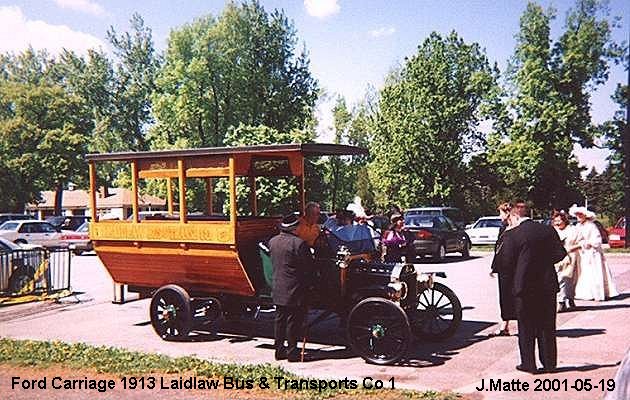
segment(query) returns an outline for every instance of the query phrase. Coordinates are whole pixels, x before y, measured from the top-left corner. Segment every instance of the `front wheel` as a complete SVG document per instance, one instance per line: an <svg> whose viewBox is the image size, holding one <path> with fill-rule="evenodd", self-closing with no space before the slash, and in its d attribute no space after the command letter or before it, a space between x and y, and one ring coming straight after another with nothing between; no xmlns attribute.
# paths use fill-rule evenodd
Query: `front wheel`
<svg viewBox="0 0 630 400"><path fill-rule="evenodd" d="M432 288L426 288L417 294L418 303L416 311L411 316L411 328L414 335L419 338L431 341L439 341L447 338L453 335L460 325L462 318L462 309L461 304L455 293L449 288L441 283L435 282Z"/></svg>
<svg viewBox="0 0 630 400"><path fill-rule="evenodd" d="M407 316L398 304L384 298L371 297L361 301L350 311L347 322L349 342L354 352L370 363L382 365L393 363L399 360L404 354L411 340L411 333Z"/></svg>
<svg viewBox="0 0 630 400"><path fill-rule="evenodd" d="M159 289L153 296L150 306L150 316L152 325L157 334L164 340L172 340L181 339L187 336L191 328L192 322L192 318L190 302L190 298L187 292L179 286L175 285L168 285Z"/></svg>

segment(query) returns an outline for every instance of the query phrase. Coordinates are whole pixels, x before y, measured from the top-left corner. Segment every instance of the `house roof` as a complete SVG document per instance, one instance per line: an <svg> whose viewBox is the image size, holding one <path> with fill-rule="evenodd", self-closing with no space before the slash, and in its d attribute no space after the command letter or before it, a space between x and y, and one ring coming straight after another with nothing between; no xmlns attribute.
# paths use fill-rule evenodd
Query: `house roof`
<svg viewBox="0 0 630 400"><path fill-rule="evenodd" d="M122 188L109 188L109 195L104 199L99 191L97 198L97 209L107 208L128 207L132 205L132 194L131 190ZM66 209L89 208L89 192L85 190L63 190L62 208ZM27 209L32 210L50 208L54 208L55 191L41 191L42 201L36 204L31 204L27 205ZM158 197L150 195L140 195L138 199L139 206L164 206L166 201Z"/></svg>

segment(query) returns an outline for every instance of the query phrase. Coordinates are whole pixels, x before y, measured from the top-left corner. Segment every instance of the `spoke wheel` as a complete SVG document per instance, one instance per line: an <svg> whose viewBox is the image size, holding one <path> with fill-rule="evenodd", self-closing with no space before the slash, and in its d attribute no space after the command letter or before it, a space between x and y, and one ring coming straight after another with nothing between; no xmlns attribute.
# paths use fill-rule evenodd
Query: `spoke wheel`
<svg viewBox="0 0 630 400"><path fill-rule="evenodd" d="M386 299L372 297L359 302L351 311L348 317L348 334L350 344L354 352L369 362L382 365L397 362L404 354L411 339L411 334L407 317L404 311L395 303Z"/></svg>
<svg viewBox="0 0 630 400"><path fill-rule="evenodd" d="M168 285L159 289L153 296L150 307L150 315L153 328L160 337L165 340L174 340L183 338L187 336L191 328L192 322L190 299L188 293L182 288L176 285Z"/></svg>
<svg viewBox="0 0 630 400"><path fill-rule="evenodd" d="M457 331L462 319L462 309L460 301L452 290L443 284L437 282L433 284L433 288L426 288L417 294L418 302L417 309L412 318L411 327L414 335L419 338L431 341L437 341L442 340L451 336Z"/></svg>

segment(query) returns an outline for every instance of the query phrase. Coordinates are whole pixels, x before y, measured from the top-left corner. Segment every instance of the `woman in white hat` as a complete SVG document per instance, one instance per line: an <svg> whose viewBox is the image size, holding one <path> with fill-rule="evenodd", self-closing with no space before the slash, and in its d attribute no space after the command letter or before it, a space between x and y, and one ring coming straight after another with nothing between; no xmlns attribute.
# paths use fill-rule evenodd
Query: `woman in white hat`
<svg viewBox="0 0 630 400"><path fill-rule="evenodd" d="M585 300L596 300L601 301L618 295L611 273L607 266L602 247L602 238L598 228L594 223L595 214L585 207L580 207L573 205L569 210L569 214L576 217L578 221L577 227L580 238L578 242L580 246L579 252L580 256L578 277L575 288L575 298Z"/></svg>

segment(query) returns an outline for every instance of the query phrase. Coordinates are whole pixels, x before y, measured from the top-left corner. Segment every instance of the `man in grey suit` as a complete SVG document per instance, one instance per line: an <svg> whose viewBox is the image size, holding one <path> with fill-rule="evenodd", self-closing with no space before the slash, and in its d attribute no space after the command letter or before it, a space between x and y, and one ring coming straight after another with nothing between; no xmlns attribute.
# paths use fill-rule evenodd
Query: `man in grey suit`
<svg viewBox="0 0 630 400"><path fill-rule="evenodd" d="M306 313L306 295L309 280L312 274L314 264L312 254L308 245L304 240L295 235L295 230L299 223L299 218L292 214L283 218L280 228L280 233L271 239L269 244L273 269L273 280L272 297L276 308L275 329L275 356L276 360L287 358L291 362L300 361L300 354L298 346L298 341L301 334ZM288 348L284 347L285 338L288 343Z"/></svg>

